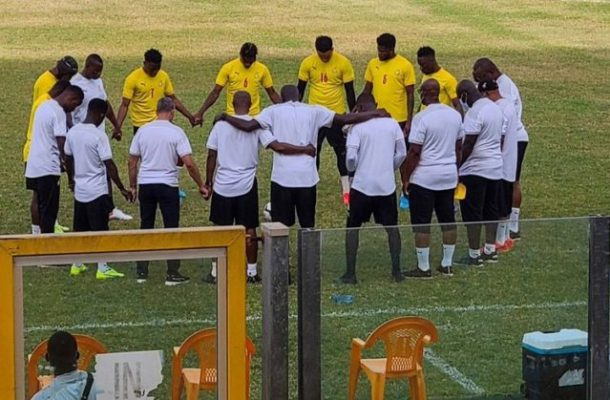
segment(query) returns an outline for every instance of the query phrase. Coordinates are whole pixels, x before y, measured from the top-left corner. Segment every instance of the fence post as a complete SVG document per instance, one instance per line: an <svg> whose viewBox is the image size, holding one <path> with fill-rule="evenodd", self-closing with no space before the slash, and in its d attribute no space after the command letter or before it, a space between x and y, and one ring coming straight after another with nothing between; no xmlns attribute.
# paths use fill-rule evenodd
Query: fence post
<svg viewBox="0 0 610 400"><path fill-rule="evenodd" d="M589 234L589 289L588 318L588 343L589 347L587 377L587 396L588 400L609 399L609 371L610 303L609 293L610 277L609 273L610 265L609 261L610 233L610 217L592 217L590 221Z"/></svg>
<svg viewBox="0 0 610 400"><path fill-rule="evenodd" d="M321 352L320 295L320 231L308 229L300 229L298 233L298 372L298 400L321 400Z"/></svg>
<svg viewBox="0 0 610 400"><path fill-rule="evenodd" d="M263 400L288 399L288 277L289 243L288 239L289 229L281 223L264 223L261 225L264 242L263 247L262 292L263 315L262 388Z"/></svg>

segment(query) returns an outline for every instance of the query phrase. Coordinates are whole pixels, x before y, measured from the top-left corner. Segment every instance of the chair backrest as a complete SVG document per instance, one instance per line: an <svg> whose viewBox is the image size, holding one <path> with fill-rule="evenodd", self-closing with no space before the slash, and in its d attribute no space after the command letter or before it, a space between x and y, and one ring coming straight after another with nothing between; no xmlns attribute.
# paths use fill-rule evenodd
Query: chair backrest
<svg viewBox="0 0 610 400"><path fill-rule="evenodd" d="M79 354L78 365L78 369L83 370L87 370L96 354L108 353L106 347L100 342L94 338L86 335L77 334L73 334L76 340ZM44 359L47 352L48 340L45 340L38 344L29 357L27 368L28 390L28 398L31 398L39 389L38 377L39 375L39 363Z"/></svg>
<svg viewBox="0 0 610 400"><path fill-rule="evenodd" d="M400 375L414 370L422 364L424 345L438 341L438 333L436 328L432 322L420 317L399 317L383 323L370 334L365 343L365 348L369 348L375 345L379 340L383 341L387 357L386 370L386 376Z"/></svg>

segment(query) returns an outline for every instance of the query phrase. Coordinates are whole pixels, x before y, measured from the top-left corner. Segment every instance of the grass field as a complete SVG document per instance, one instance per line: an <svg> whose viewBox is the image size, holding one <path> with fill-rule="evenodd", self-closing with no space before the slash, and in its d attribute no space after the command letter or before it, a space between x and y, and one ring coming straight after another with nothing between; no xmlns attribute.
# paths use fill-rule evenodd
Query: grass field
<svg viewBox="0 0 610 400"><path fill-rule="evenodd" d="M429 44L436 49L440 63L460 79L470 77L472 63L480 56L489 56L519 85L524 102L524 119L531 139L522 180L525 195L521 214L528 218L609 214L610 208L609 106L610 10L609 2L567 1L345 1L313 0L308 2L256 1L245 4L236 1L54 2L45 0L29 2L0 0L0 68L4 74L0 122L0 179L0 234L29 233L29 193L24 190L21 150L31 99L31 88L37 76L63 54L73 54L81 64L88 53L99 52L105 59L104 79L111 100L117 109L124 77L141 63L143 51L154 46L164 53L164 67L171 75L179 97L190 110L198 109L222 63L236 56L242 41L258 43L260 59L270 67L276 87L295 82L300 59L312 52L315 35L327 34L334 38L335 48L352 59L356 72L356 88L362 88L365 63L375 55L375 36L388 30L398 37L398 52L414 61L416 48ZM524 331L586 325L586 222L574 221L526 225L527 236L516 252L503 258L502 267L460 272L452 279L389 285L379 271L387 269L384 232L363 235L359 264L361 283L352 291L357 301L346 307L330 302L330 294L344 290L331 283L344 264L342 231L323 233L323 342L324 398L344 398L350 337L364 337L383 320L406 312L427 316L440 326L441 337L426 365L431 397L497 399L517 395L520 376L519 342ZM211 287L197 283L169 291L161 285L161 267L156 280L143 288L130 280L98 283L88 276L78 283L67 279L66 271L29 269L25 273L26 351L60 325L97 336L113 350L169 349L197 328L213 323L214 293ZM332 151L325 145L319 186L317 222L320 228L341 228L345 220ZM183 175L182 187L189 193L180 218L183 226L208 225L209 204L198 198L193 184ZM205 163L204 147L212 114L224 108L223 95L200 129L187 128L185 118L176 118L190 136L199 166ZM249 331L260 348L260 288L249 288ZM271 154L264 153L260 165L259 178L261 205L267 201ZM131 127L126 123L124 140L112 146L124 180ZM60 221L70 226L72 203L68 191L63 189ZM403 265L410 267L414 261L412 239L405 229L403 243ZM201 262L188 262L183 269L199 279ZM254 367L254 393L260 393L260 357ZM388 388L388 398L396 398L407 389L396 384ZM129 223L113 223L113 229L138 228L138 218ZM118 206L137 216L137 206L118 201ZM292 351L296 350L296 319L291 319ZM366 379L361 379L361 398L367 397ZM133 274L133 266L119 264L118 268ZM290 311L296 314L296 298L293 292ZM401 212L401 223L409 223L408 215ZM292 373L291 387L296 389L296 372ZM166 398L166 385L156 398ZM294 352L290 367L296 368Z"/></svg>

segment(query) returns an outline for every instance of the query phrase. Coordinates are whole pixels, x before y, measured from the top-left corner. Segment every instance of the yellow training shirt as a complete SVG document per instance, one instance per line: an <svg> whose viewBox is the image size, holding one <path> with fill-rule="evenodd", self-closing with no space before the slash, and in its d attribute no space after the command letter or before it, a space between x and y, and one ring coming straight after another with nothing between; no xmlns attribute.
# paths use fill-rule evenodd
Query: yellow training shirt
<svg viewBox="0 0 610 400"><path fill-rule="evenodd" d="M39 96L33 104L31 110L29 118L28 127L26 133L26 137L23 149L23 161L27 162L29 155L32 140L33 132L33 127L34 117L37 110L40 105L47 100L51 99L51 96L47 92Z"/></svg>
<svg viewBox="0 0 610 400"><path fill-rule="evenodd" d="M405 86L415 85L415 71L413 65L405 58L397 54L394 58L386 61L380 61L378 57L373 59L368 63L365 75L365 81L373 83L372 93L376 101L379 108L384 108L397 122L402 122L408 120L407 109L407 96Z"/></svg>
<svg viewBox="0 0 610 400"><path fill-rule="evenodd" d="M269 69L262 63L255 61L250 67L246 69L240 59L237 58L223 65L218 74L215 83L220 86L227 87L227 113L232 115L234 114L233 99L234 94L238 91L247 91L251 97L251 105L249 113L252 117L260 113L260 100L259 91L260 87L269 88L273 86L271 75Z"/></svg>
<svg viewBox="0 0 610 400"><path fill-rule="evenodd" d="M33 89L33 94L32 103L35 103L38 98L43 95L48 93L52 88L58 81L58 80L51 72L47 70L39 76L35 82Z"/></svg>
<svg viewBox="0 0 610 400"><path fill-rule="evenodd" d="M346 113L344 84L354 80L354 70L350 61L340 53L333 51L331 58L328 62L323 62L316 53L304 59L299 68L298 79L310 83L309 98L309 104L321 105L337 113L341 114Z"/></svg>
<svg viewBox="0 0 610 400"><path fill-rule="evenodd" d="M155 77L149 76L141 66L129 74L125 80L122 96L130 100L129 113L133 126L139 127L156 119L156 115L157 103L162 97L174 95L174 89L169 76L165 71L159 70Z"/></svg>
<svg viewBox="0 0 610 400"><path fill-rule="evenodd" d="M457 98L457 81L455 77L443 68L440 68L438 71L428 75L423 75L421 82L422 83L429 79L433 79L437 80L440 86L439 101L443 104L453 107L452 100ZM422 110L426 107L422 105Z"/></svg>

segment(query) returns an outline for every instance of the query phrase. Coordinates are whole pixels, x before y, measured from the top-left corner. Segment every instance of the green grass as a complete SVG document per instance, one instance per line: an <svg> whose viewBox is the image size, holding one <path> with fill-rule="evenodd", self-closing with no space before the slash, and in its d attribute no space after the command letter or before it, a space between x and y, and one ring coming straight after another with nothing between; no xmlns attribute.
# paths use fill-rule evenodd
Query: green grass
<svg viewBox="0 0 610 400"><path fill-rule="evenodd" d="M365 63L375 55L375 36L386 30L398 35L398 51L414 61L416 49L425 44L435 47L440 63L460 79L470 77L472 64L479 56L489 56L519 85L524 102L524 119L531 137L522 179L524 194L522 216L530 218L609 214L610 202L607 190L610 177L608 71L610 56L610 5L606 2L554 1L410 1L390 0L382 2L313 0L308 2L254 1L247 4L230 1L67 2L0 0L0 67L4 75L0 122L0 181L0 234L29 233L29 193L25 191L20 152L31 101L31 88L37 76L63 54L73 54L81 64L89 52L99 52L105 59L104 80L111 100L117 109L124 77L141 62L143 52L154 45L164 53L164 63L185 106L194 111L206 95L221 64L235 56L244 40L259 44L259 58L270 67L276 87L295 82L299 61L311 52L316 34L332 35L336 49L352 59L356 72L356 87L361 89ZM364 337L382 321L409 310L432 319L440 327L441 339L432 351L479 385L487 393L476 398L499 399L517 395L520 378L520 340L524 331L572 326L586 328L586 307L530 308L545 303L579 302L586 300L587 233L584 221L525 225L527 236L516 252L502 258L502 267L459 271L453 279L390 284L384 231L363 233L359 258L360 285L349 292L356 297L353 305L341 306L330 302L330 294L347 291L332 284L344 265L343 231L328 231L323 238L323 351L322 362L324 399L344 398L350 338ZM199 282L169 290L162 286L162 265L146 286L138 286L131 280L97 283L90 274L78 280L68 279L66 270L27 269L24 278L27 352L52 330L31 328L129 322L158 325L80 330L98 337L114 351L162 348L169 357L169 349L215 316L214 289ZM318 188L317 225L322 228L341 228L345 221L333 153L325 144ZM181 186L190 194L182 207L181 226L208 225L209 204L198 198L193 183L183 175ZM425 366L431 398L473 397L429 362ZM224 94L208 116L203 128L188 129L184 118L178 117L176 122L187 129L199 166L205 165L204 148L212 115L224 108ZM268 201L271 155L263 152L258 173L261 206ZM114 155L124 180L131 128L126 124L124 141L113 144ZM291 399L296 391L296 320L291 318ZM72 202L64 181L59 221L71 225ZM261 314L260 288L248 289L248 314L253 317ZM411 234L403 231L403 267L415 264ZM262 325L256 317L248 322L249 333L260 350ZM459 312L438 307L488 306L497 304L517 307ZM184 270L197 280L203 275L202 262L185 262ZM253 366L254 394L260 394L260 356ZM387 399L406 393L405 385L390 384ZM138 228L138 218L129 223L112 223L112 229ZM116 199L119 207L137 216L137 207ZM361 376L360 399L368 396L366 379ZM296 315L296 291L292 287L290 311ZM464 235L461 231L457 256L462 256ZM116 265L133 276L133 265ZM167 382L156 398L166 398ZM401 212L400 223L408 224L408 215ZM166 320L194 321L163 325Z"/></svg>

